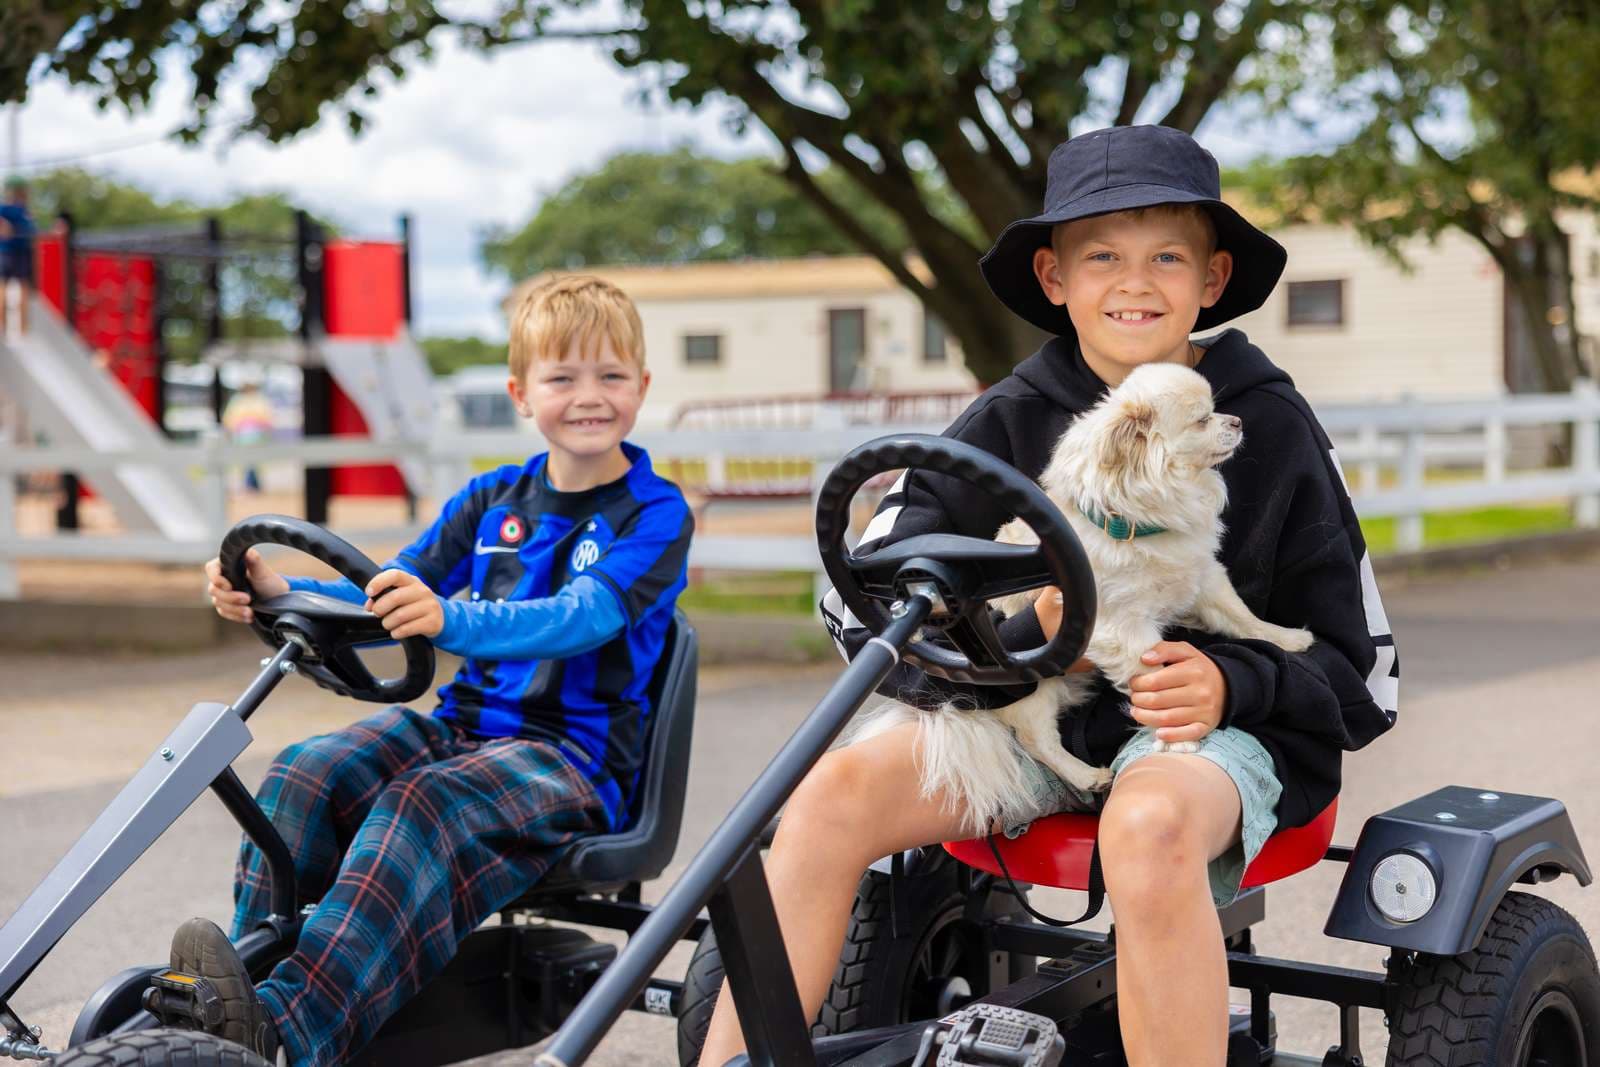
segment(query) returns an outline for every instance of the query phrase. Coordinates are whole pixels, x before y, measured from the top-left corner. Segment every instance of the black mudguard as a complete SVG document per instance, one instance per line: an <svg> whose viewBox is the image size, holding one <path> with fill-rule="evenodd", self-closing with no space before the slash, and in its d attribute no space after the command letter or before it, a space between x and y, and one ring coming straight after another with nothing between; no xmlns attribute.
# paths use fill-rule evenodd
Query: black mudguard
<svg viewBox="0 0 1600 1067"><path fill-rule="evenodd" d="M1329 936L1441 955L1456 955L1476 947L1498 902L1515 882L1546 882L1562 873L1573 874L1586 887L1593 879L1563 803L1553 799L1450 785L1370 818L1363 828L1324 931ZM1437 888L1435 905L1414 923L1396 923L1383 916L1373 904L1369 888L1375 866L1395 851L1414 854L1431 868Z"/></svg>

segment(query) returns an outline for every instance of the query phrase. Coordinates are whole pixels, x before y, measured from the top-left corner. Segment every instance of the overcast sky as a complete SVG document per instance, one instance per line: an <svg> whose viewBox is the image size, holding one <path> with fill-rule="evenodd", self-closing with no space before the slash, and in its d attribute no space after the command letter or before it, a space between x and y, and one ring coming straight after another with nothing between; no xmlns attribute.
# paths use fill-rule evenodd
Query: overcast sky
<svg viewBox="0 0 1600 1067"><path fill-rule="evenodd" d="M232 142L218 133L196 148L159 137L186 117L188 86L184 76L163 78L152 108L132 118L117 107L98 111L90 94L53 81L37 82L20 112L20 153L24 166L66 158L165 195L213 203L245 191L281 190L360 237L394 237L399 213L412 213L416 245L416 302L419 334L505 336L497 304L508 284L480 269L476 252L481 229L492 224L518 225L530 217L542 196L623 148L664 149L685 141L706 152L727 156L765 151L770 142L758 132L737 140L725 127L726 109L712 104L697 111L642 106L636 99L637 84L594 45L561 41L506 49L485 59L442 39L436 57L365 107L371 123L362 137L353 139L339 122L330 122L286 145L272 145L255 137ZM1200 137L1226 164L1249 158L1267 146L1224 117L1207 122Z"/></svg>

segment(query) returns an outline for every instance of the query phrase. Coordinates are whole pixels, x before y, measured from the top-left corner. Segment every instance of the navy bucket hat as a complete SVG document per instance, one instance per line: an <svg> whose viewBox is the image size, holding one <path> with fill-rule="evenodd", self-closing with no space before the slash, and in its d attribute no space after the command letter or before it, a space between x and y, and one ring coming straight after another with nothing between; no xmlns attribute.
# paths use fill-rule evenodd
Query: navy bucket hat
<svg viewBox="0 0 1600 1067"><path fill-rule="evenodd" d="M1217 248L1233 253L1233 274L1216 304L1200 310L1194 329L1205 330L1261 307L1279 279L1288 260L1286 250L1221 200L1219 167L1214 157L1188 135L1171 127L1143 125L1105 128L1081 135L1056 147L1048 162L1044 213L1008 224L979 264L987 284L1002 303L1025 320L1053 334L1074 338L1076 334L1065 307L1051 303L1041 288L1032 266L1035 250L1050 244L1052 226L1088 217L1163 204L1198 204L1207 210L1217 229Z"/></svg>

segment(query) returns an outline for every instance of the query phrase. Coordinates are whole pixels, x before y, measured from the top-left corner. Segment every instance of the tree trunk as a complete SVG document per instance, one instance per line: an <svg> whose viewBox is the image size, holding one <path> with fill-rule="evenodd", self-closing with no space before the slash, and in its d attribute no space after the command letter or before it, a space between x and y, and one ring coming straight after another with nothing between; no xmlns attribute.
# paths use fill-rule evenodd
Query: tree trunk
<svg viewBox="0 0 1600 1067"><path fill-rule="evenodd" d="M1566 235L1550 219L1543 219L1530 226L1528 234L1516 242L1515 253L1500 260L1512 295L1520 311L1541 390L1552 392L1567 392L1582 371L1577 336L1572 317L1573 283Z"/></svg>
<svg viewBox="0 0 1600 1067"><path fill-rule="evenodd" d="M1562 363L1568 368L1573 378L1590 376L1590 370L1583 361L1580 337L1577 327L1573 269L1570 238L1551 217L1540 228L1539 237L1546 250L1546 274L1551 307L1558 310L1560 322L1552 326L1552 337L1560 350Z"/></svg>

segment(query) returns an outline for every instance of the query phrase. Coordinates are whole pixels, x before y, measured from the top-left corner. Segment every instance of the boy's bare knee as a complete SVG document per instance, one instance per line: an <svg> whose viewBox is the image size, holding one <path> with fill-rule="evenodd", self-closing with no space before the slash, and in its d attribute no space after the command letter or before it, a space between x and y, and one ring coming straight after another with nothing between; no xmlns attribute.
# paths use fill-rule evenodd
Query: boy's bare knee
<svg viewBox="0 0 1600 1067"><path fill-rule="evenodd" d="M872 799L870 791L870 771L861 755L850 746L824 754L796 790L785 809L781 821L786 833L801 833L807 836L824 836L835 840L860 829Z"/></svg>
<svg viewBox="0 0 1600 1067"><path fill-rule="evenodd" d="M1177 796L1151 790L1113 799L1100 819L1098 835L1100 853L1108 888L1117 891L1113 904L1125 908L1148 895L1158 900L1169 895L1175 878L1203 868L1207 859L1198 822ZM1135 898L1118 905L1116 897L1129 898Z"/></svg>

